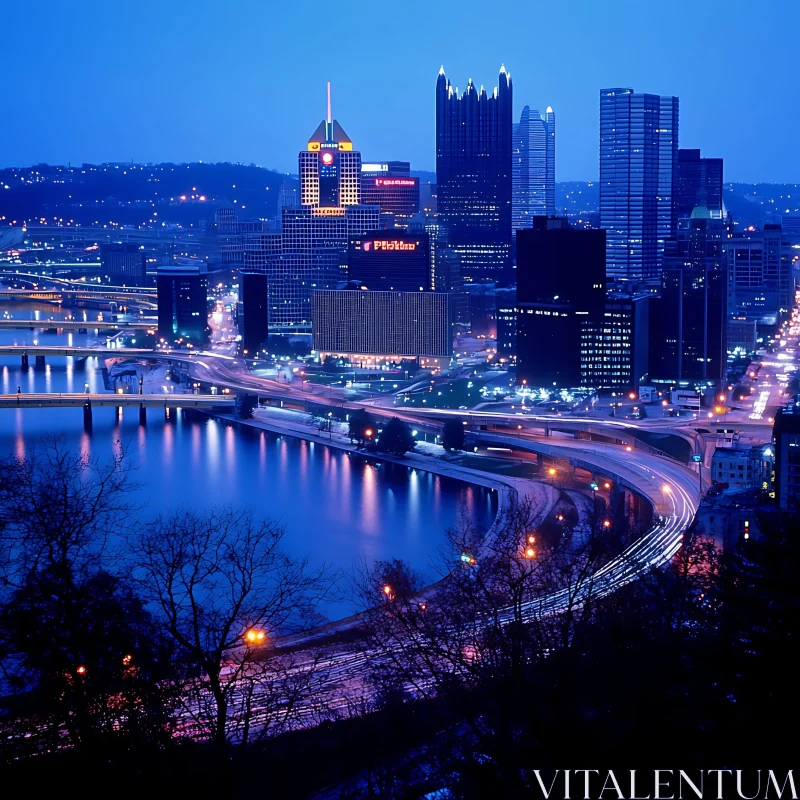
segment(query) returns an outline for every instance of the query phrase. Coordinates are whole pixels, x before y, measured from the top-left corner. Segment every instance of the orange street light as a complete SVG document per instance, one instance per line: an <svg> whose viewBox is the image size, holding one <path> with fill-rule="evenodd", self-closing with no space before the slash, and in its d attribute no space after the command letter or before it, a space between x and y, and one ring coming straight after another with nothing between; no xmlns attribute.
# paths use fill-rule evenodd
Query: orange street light
<svg viewBox="0 0 800 800"><path fill-rule="evenodd" d="M634 400L636 396L634 392L630 392L628 396L630 398L628 399Z"/></svg>
<svg viewBox="0 0 800 800"><path fill-rule="evenodd" d="M536 552L534 548L528 547L525 552L525 557L529 559L532 559L536 557Z"/></svg>
<svg viewBox="0 0 800 800"><path fill-rule="evenodd" d="M264 642L266 635L265 630L254 628L252 628L247 630L244 637L246 642L251 645L260 644Z"/></svg>
<svg viewBox="0 0 800 800"><path fill-rule="evenodd" d="M372 437L374 432L373 431L372 429L366 429L365 432L364 431L366 437Z"/></svg>
<svg viewBox="0 0 800 800"><path fill-rule="evenodd" d="M627 452L631 452L633 448L630 446L626 446L626 448L625 448Z"/></svg>
<svg viewBox="0 0 800 800"><path fill-rule="evenodd" d="M563 514L559 514L558 516L557 514L557 521L562 522L564 521L564 517Z"/></svg>
<svg viewBox="0 0 800 800"><path fill-rule="evenodd" d="M611 521L607 519L603 521L603 527L608 528L611 526Z"/></svg>
<svg viewBox="0 0 800 800"><path fill-rule="evenodd" d="M77 674L82 676L86 674L87 670L85 666L83 665L79 665L76 669Z"/></svg>
<svg viewBox="0 0 800 800"><path fill-rule="evenodd" d="M392 592L392 590L391 586L387 584L383 586L383 591L385 595L390 596Z"/></svg>
<svg viewBox="0 0 800 800"><path fill-rule="evenodd" d="M556 469L554 468L550 468L548 469L548 473L550 476L554 476L556 473Z"/></svg>
<svg viewBox="0 0 800 800"><path fill-rule="evenodd" d="M535 544L536 539L534 534L529 534L527 538L529 544Z"/></svg>
<svg viewBox="0 0 800 800"><path fill-rule="evenodd" d="M611 485L609 482L605 482L604 484L604 488L608 490L608 488L609 490Z"/></svg>
<svg viewBox="0 0 800 800"><path fill-rule="evenodd" d="M723 403L726 397L724 393L721 393L719 396L719 401Z"/></svg>

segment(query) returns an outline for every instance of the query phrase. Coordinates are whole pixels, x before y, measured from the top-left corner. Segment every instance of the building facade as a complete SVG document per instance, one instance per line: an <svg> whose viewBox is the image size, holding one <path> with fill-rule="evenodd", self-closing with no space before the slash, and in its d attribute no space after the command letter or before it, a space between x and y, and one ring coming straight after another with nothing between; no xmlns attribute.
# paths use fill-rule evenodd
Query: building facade
<svg viewBox="0 0 800 800"><path fill-rule="evenodd" d="M343 290L323 290L313 292L314 308L313 339L314 348L323 358L329 356L343 357L361 365L370 366L418 359L421 366L441 368L448 363L452 354L453 325L450 293Z"/></svg>
<svg viewBox="0 0 800 800"><path fill-rule="evenodd" d="M533 229L517 231L517 381L533 388L568 388L581 386L581 331L587 324L599 324L606 306L606 238L603 230L582 230L571 228L566 219L536 217Z"/></svg>
<svg viewBox="0 0 800 800"><path fill-rule="evenodd" d="M512 197L512 84L510 75L502 66L498 86L489 96L483 87L479 89L469 80L465 91L461 94L451 84L442 68L439 73L436 89L436 147L437 207L442 224L447 228L449 245L458 252L464 281L511 283Z"/></svg>
<svg viewBox="0 0 800 800"><path fill-rule="evenodd" d="M136 243L110 243L101 245L101 262L104 273L108 278L109 282L114 285L137 286L143 286L147 283L146 269L147 259L145 251Z"/></svg>
<svg viewBox="0 0 800 800"><path fill-rule="evenodd" d="M419 178L410 176L410 162L389 161L387 162L361 163L361 203L380 206L383 227L407 229L411 217L420 210L420 185Z"/></svg>
<svg viewBox="0 0 800 800"><path fill-rule="evenodd" d="M634 296L611 293L607 297L604 309L600 315L584 315L580 321L580 350L581 386L599 389L636 389L649 373L649 351L650 337L649 316L651 296L647 294Z"/></svg>
<svg viewBox="0 0 800 800"><path fill-rule="evenodd" d="M785 407L777 409L773 431L773 440L775 457L774 476L774 487L775 495L781 510L795 510L800 502L800 396L794 396Z"/></svg>
<svg viewBox="0 0 800 800"><path fill-rule="evenodd" d="M512 231L531 227L533 216L552 216L556 214L555 203L555 114L549 105L544 116L526 106L521 111L520 122L513 125L512 156Z"/></svg>
<svg viewBox="0 0 800 800"><path fill-rule="evenodd" d="M348 255L348 280L364 284L370 290L411 291L425 291L434 289L431 262L431 251L428 233L376 230L351 238Z"/></svg>
<svg viewBox="0 0 800 800"><path fill-rule="evenodd" d="M792 270L792 260L789 248L784 246L780 224L766 223L761 231L753 231L732 237L726 244L728 277L727 294L728 313L731 319L772 326L778 324L788 313L791 307L793 291Z"/></svg>
<svg viewBox="0 0 800 800"><path fill-rule="evenodd" d="M196 342L206 340L209 334L208 317L208 280L206 268L200 265L175 265L158 268L157 276L158 334L170 343L177 338L186 338Z"/></svg>
<svg viewBox="0 0 800 800"><path fill-rule="evenodd" d="M611 88L600 92L600 226L607 232L607 261L608 279L620 288L658 285L665 241L674 237L677 221L675 198L677 179L679 111L679 98L634 92L631 88Z"/></svg>
<svg viewBox="0 0 800 800"><path fill-rule="evenodd" d="M678 220L690 217L695 207L707 207L712 215L722 214L724 209L723 188L723 158L702 158L699 149L678 149L678 166L676 188L676 214Z"/></svg>
<svg viewBox="0 0 800 800"><path fill-rule="evenodd" d="M732 225L729 215L723 218L718 211L714 217L706 207L696 207L691 217L679 220L676 239L667 242L664 261L661 296L653 301L651 349L651 378L677 384L684 381L717 384L725 377L728 349L727 278L726 245L732 233Z"/></svg>

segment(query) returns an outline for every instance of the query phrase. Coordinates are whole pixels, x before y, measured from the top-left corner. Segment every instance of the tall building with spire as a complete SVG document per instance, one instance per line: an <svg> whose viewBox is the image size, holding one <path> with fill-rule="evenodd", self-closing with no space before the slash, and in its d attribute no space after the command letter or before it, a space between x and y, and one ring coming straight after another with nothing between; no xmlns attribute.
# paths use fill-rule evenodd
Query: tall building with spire
<svg viewBox="0 0 800 800"><path fill-rule="evenodd" d="M544 115L526 105L522 111L519 123L513 125L512 155L513 159L512 174L512 228L514 232L522 228L531 228L533 216L552 216L556 214L555 203L555 115L552 108L548 106Z"/></svg>
<svg viewBox="0 0 800 800"><path fill-rule="evenodd" d="M497 86L489 96L482 85L478 90L470 79L463 94L452 86L442 66L439 72L436 88L436 164L439 219L447 232L449 244L459 256L464 281L511 283L512 192L512 83L510 75L502 65Z"/></svg>
<svg viewBox="0 0 800 800"><path fill-rule="evenodd" d="M267 308L269 331L283 333L310 333L312 320L312 293L318 289L334 289L337 283L347 280L347 252L350 238L379 228L380 208L373 205L360 205L361 185L361 157L340 124L332 117L330 87L328 82L327 115L317 127L298 157L300 182L299 205L282 207L281 213L280 247L276 248L270 243L261 249L269 255L258 266L266 276L266 302L244 296L244 313L247 318L249 304L254 313L262 314L262 306ZM251 324L250 329L259 330L258 324Z"/></svg>

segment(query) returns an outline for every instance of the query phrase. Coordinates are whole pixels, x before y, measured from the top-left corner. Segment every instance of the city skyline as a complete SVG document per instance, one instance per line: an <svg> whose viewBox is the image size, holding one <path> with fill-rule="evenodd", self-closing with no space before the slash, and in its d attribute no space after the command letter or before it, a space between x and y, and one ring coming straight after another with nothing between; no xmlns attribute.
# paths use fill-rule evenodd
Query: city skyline
<svg viewBox="0 0 800 800"><path fill-rule="evenodd" d="M611 17L587 5L580 26L574 26L567 12L545 7L513 9L514 30L538 30L537 48L528 48L528 36L508 34L508 25L474 26L474 18L487 12L479 4L466 4L468 22L453 22L444 10L419 6L417 27L393 27L388 11L354 7L346 20L323 13L325 23L302 31L288 10L277 8L268 14L255 3L242 1L230 13L219 14L209 2L193 6L173 4L166 10L151 3L123 4L113 9L76 1L67 10L39 1L47 13L37 14L37 59L25 61L24 77L12 90L13 106L25 125L7 126L1 165L115 161L222 161L257 163L279 171L294 172L295 141L318 121L327 79L332 81L334 109L367 158L409 159L414 169L434 170L434 113L429 87L441 63L464 90L467 78L494 74L504 62L517 83L514 116L544 96L560 119L557 171L561 181L598 179L596 95L603 86L635 86L641 91L682 98L682 145L726 160L728 180L741 182L800 182L800 162L792 143L796 113L774 78L790 69L790 48L779 44L800 12L786 1L767 5L756 17L744 16L750 5L739 3L705 11L727 39L727 52L748 52L750 56L720 64L718 52L702 46L705 26L686 26L680 13L640 30L623 2ZM346 35L359 43L359 56L347 64L322 60L324 40ZM2 57L9 71L25 57L27 37L10 37ZM30 5L8 11L10 29L20 28L36 11ZM79 34L86 47L70 47L64 29ZM140 51L148 57L117 59L115 54ZM743 97L753 125L741 124ZM759 117L772 120L767 129L757 124ZM58 120L59 136L52 136L52 121ZM413 3L408 18L415 20Z"/></svg>

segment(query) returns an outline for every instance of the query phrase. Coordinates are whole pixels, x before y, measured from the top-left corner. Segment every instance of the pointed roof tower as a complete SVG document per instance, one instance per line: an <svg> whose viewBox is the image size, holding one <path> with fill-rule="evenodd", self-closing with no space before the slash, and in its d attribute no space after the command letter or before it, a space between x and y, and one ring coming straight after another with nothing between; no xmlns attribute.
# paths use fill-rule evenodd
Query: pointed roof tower
<svg viewBox="0 0 800 800"><path fill-rule="evenodd" d="M339 123L332 116L331 91L331 83L327 82L327 118L320 122L315 131L308 141L308 151L319 151L325 145L326 149L334 149L351 151L353 148L352 141L347 135Z"/></svg>

